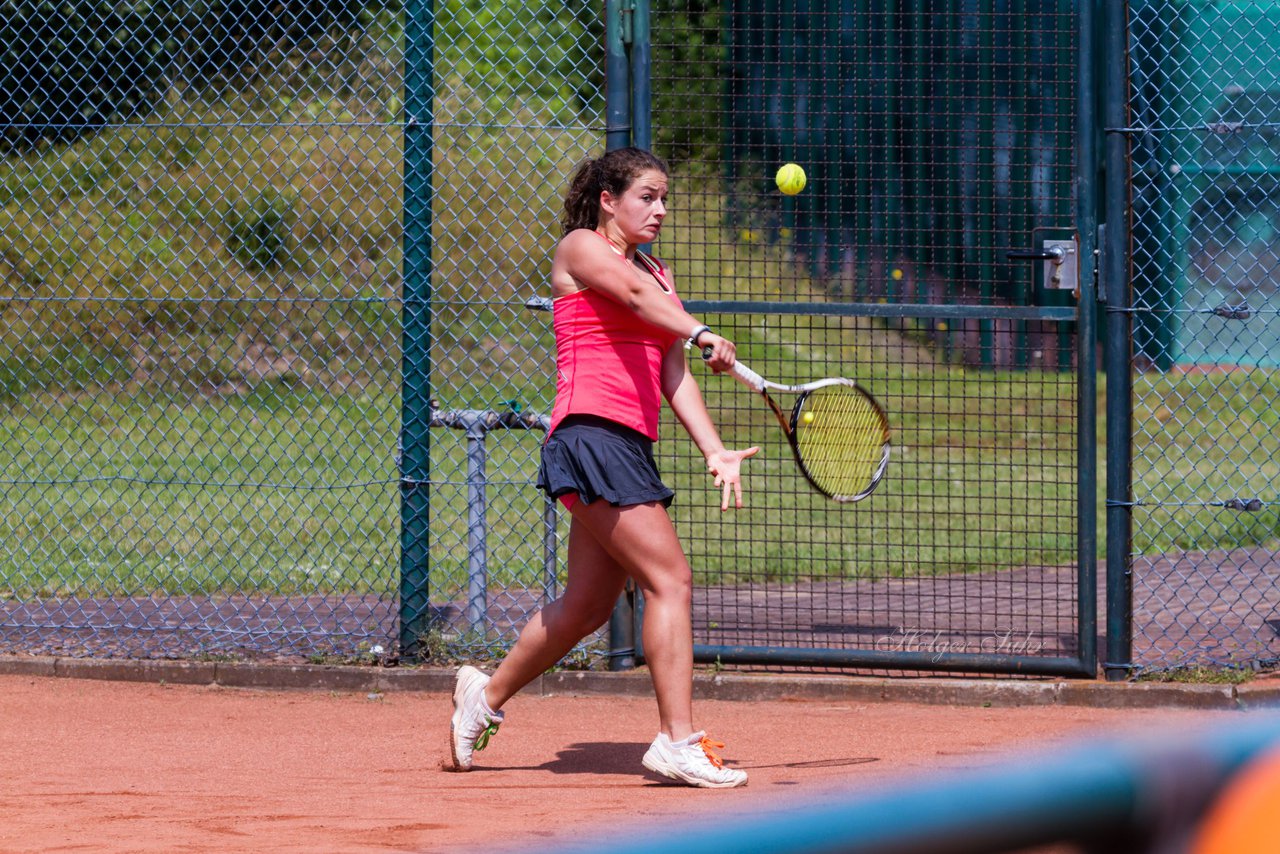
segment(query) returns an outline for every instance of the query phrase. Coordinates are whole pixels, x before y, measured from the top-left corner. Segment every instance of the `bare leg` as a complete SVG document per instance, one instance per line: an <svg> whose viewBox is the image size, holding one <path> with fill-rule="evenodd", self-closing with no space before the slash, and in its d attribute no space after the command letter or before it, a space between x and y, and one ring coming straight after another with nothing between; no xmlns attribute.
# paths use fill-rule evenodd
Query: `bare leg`
<svg viewBox="0 0 1280 854"><path fill-rule="evenodd" d="M553 666L583 638L601 626L609 617L625 582L625 571L575 514L569 530L567 581L564 594L534 615L522 630L518 640L493 674L485 690L486 701L495 711L523 687Z"/></svg>
<svg viewBox="0 0 1280 854"><path fill-rule="evenodd" d="M660 730L676 742L692 734L692 683L691 570L665 507L658 502L618 508L598 501L574 506L574 521L592 534L595 540L636 582L645 597L643 636L645 655L653 680L660 718ZM615 598L621 584L609 591Z"/></svg>

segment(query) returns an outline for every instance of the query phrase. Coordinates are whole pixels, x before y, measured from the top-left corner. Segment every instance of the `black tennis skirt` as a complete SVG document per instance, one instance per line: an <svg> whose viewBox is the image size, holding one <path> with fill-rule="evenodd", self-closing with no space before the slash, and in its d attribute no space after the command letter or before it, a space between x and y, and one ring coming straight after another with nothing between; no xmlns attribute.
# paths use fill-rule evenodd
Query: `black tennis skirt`
<svg viewBox="0 0 1280 854"><path fill-rule="evenodd" d="M661 481L652 450L653 442L646 435L607 419L593 416L571 415L562 421L543 445L537 485L552 498L560 498L575 493L582 502L589 503L602 499L616 507L655 502L670 506L674 492Z"/></svg>

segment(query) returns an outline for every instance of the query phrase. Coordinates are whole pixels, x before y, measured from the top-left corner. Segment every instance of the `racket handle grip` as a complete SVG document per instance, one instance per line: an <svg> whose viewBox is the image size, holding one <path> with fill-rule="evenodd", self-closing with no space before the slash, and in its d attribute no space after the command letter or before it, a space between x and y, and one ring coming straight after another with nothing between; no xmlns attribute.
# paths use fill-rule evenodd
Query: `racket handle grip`
<svg viewBox="0 0 1280 854"><path fill-rule="evenodd" d="M765 388L766 382L763 377L752 370L740 361L736 361L730 372L737 380L753 390L759 392ZM707 346L702 348L702 356L703 360L709 360L713 354L713 347Z"/></svg>

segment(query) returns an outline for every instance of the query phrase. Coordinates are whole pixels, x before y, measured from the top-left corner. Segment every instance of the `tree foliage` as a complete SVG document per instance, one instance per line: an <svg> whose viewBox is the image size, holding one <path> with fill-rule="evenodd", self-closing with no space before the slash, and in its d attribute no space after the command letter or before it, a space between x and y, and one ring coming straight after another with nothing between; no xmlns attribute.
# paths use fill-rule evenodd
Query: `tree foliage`
<svg viewBox="0 0 1280 854"><path fill-rule="evenodd" d="M336 25L350 24L365 3L359 0L135 0L0 0L0 150L29 147L41 140L72 140L114 121L126 120L152 111L175 81L202 86L236 75L254 64L264 53L300 45Z"/></svg>

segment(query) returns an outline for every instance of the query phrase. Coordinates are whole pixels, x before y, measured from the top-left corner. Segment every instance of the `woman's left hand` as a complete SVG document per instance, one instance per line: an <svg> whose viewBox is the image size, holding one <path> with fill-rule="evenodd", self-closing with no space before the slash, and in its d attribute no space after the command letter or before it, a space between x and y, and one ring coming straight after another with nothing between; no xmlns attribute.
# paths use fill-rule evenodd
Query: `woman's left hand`
<svg viewBox="0 0 1280 854"><path fill-rule="evenodd" d="M722 488L722 499L721 508L722 512L728 510L731 489L735 497L735 508L743 507L741 488L741 462L758 453L759 447L752 447L745 450L732 450L724 449L713 453L707 457L708 470L715 476L714 485Z"/></svg>

